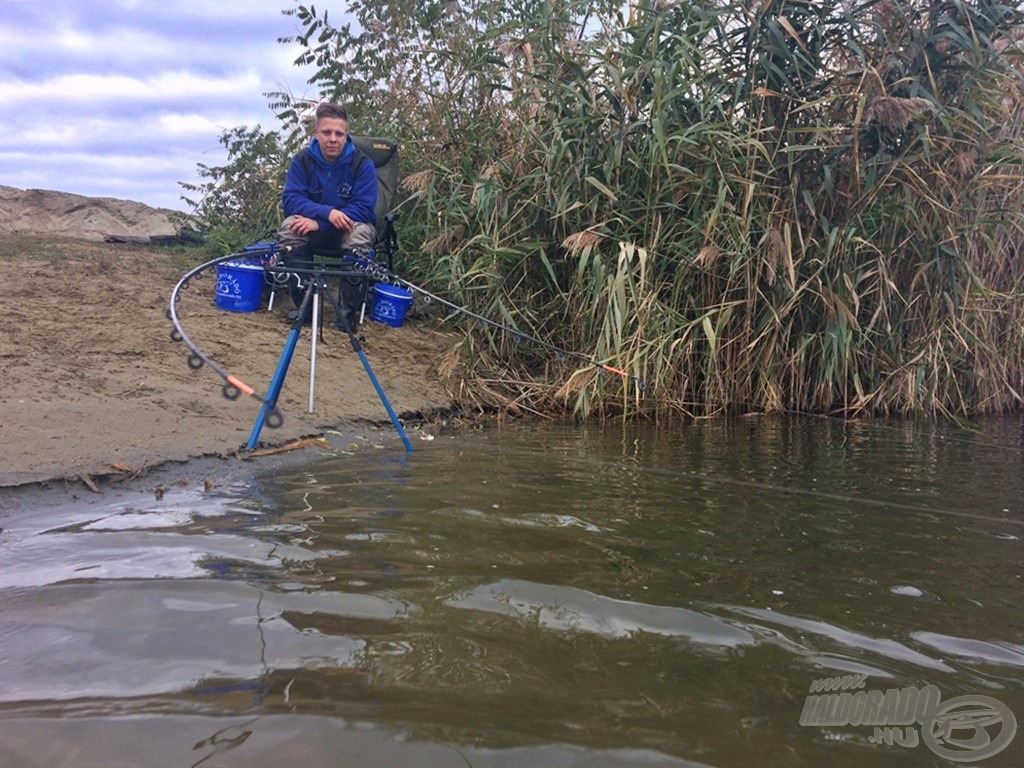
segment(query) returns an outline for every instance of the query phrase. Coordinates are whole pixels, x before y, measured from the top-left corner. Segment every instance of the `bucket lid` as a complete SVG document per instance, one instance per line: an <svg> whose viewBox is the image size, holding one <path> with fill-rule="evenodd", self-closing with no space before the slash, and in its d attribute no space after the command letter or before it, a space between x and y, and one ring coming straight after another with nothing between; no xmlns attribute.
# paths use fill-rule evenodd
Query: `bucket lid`
<svg viewBox="0 0 1024 768"><path fill-rule="evenodd" d="M221 262L220 266L236 269L261 270L264 268L260 262L228 260L230 261Z"/></svg>

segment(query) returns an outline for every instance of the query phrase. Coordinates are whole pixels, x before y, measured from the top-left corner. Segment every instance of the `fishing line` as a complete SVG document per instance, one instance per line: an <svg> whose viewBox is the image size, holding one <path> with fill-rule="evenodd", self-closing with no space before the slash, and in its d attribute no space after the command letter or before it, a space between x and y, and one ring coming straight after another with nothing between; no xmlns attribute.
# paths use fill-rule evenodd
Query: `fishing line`
<svg viewBox="0 0 1024 768"><path fill-rule="evenodd" d="M769 491L787 495L802 496L856 505L904 511L908 513L952 517L998 524L1017 526L1024 525L1024 520L926 506L918 504L857 496L773 483L745 480L727 476L687 473L677 470L652 467L642 467L640 472L663 476L668 476L700 483L748 488L758 491ZM594 463L614 468L616 465L605 462Z"/></svg>
<svg viewBox="0 0 1024 768"><path fill-rule="evenodd" d="M429 301L435 301L449 308L525 341L550 350L560 357L571 357L598 368L602 373L618 375L628 380L633 380L641 392L647 389L647 383L638 377L585 354L564 349L514 328L509 327L438 296L382 267L372 264L369 269L375 277L404 286L413 291L421 294Z"/></svg>

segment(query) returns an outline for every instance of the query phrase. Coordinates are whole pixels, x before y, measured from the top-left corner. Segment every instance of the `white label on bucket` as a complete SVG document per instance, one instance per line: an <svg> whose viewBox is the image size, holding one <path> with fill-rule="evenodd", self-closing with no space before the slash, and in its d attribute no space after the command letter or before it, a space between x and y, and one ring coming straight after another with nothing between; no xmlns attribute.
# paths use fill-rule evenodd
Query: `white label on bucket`
<svg viewBox="0 0 1024 768"><path fill-rule="evenodd" d="M226 272L222 272L218 277L216 289L216 295L234 298L241 298L242 294L241 287L236 277L230 273Z"/></svg>

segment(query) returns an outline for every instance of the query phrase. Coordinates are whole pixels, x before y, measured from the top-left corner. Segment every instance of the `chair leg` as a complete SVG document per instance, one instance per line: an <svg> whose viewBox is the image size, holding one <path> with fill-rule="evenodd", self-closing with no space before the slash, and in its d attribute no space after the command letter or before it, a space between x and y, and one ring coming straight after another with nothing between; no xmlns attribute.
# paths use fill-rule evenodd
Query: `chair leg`
<svg viewBox="0 0 1024 768"><path fill-rule="evenodd" d="M311 353L310 366L308 413L314 413L314 398L316 374L317 342L317 335L319 326L320 302L320 289L315 287L312 299Z"/></svg>
<svg viewBox="0 0 1024 768"><path fill-rule="evenodd" d="M368 289L369 281L368 279L364 279L361 284L361 297L359 317L359 321L360 325L364 324L365 320L366 307L368 302Z"/></svg>

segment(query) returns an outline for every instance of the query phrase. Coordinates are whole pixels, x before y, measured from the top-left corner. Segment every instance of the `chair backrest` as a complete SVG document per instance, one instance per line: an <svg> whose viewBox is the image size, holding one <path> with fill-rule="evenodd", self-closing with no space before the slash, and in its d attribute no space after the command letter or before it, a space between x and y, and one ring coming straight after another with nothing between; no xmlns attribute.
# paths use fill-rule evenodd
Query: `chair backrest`
<svg viewBox="0 0 1024 768"><path fill-rule="evenodd" d="M383 220L385 215L390 212L396 194L399 169L398 160L398 143L394 140L389 138L362 136L353 135L353 142L357 148L370 158L374 165L378 179L378 193L375 211L378 231L383 231Z"/></svg>

